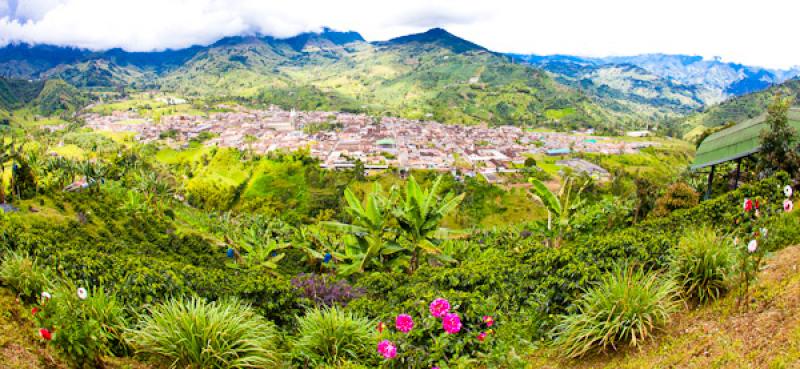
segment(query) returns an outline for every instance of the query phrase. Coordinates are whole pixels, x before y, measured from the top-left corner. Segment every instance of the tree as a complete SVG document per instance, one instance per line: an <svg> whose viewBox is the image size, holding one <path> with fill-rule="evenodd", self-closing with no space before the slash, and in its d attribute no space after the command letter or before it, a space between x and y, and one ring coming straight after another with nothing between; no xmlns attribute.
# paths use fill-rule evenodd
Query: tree
<svg viewBox="0 0 800 369"><path fill-rule="evenodd" d="M759 159L759 170L768 174L783 170L792 175L797 176L800 169L800 156L797 151L797 131L788 124L788 112L792 99L784 98L779 94L777 94L768 108L767 122L769 129L761 132L761 149Z"/></svg>

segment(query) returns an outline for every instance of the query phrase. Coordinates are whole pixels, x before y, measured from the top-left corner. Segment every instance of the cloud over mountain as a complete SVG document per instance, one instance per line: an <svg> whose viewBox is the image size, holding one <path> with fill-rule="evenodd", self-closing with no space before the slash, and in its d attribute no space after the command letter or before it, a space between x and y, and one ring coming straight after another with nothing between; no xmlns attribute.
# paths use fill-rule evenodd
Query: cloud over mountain
<svg viewBox="0 0 800 369"><path fill-rule="evenodd" d="M771 67L787 67L800 64L800 50L791 46L796 14L800 13L800 3L781 0L731 0L726 2L686 0L656 0L644 4L639 0L566 0L530 1L506 0L404 0L400 1L324 0L0 0L0 45L12 42L47 43L98 49L121 47L130 51L144 51L186 47L195 44L207 44L226 36L256 34L286 37L309 31L319 31L326 26L341 30L356 30L370 40L384 40L434 27L442 27L490 49L503 52L600 56L656 53L722 56L724 60Z"/></svg>

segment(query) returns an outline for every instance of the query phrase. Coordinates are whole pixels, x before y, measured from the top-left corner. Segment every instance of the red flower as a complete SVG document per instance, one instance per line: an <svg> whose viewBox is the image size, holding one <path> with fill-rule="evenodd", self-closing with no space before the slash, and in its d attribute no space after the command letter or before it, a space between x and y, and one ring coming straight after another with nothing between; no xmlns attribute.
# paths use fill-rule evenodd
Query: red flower
<svg viewBox="0 0 800 369"><path fill-rule="evenodd" d="M39 334L41 338L47 341L50 341L52 338L52 334L49 330L45 328L41 328L40 330L39 328Z"/></svg>
<svg viewBox="0 0 800 369"><path fill-rule="evenodd" d="M749 198L744 200L744 210L745 212L749 212L752 211L753 207L753 202Z"/></svg>
<svg viewBox="0 0 800 369"><path fill-rule="evenodd" d="M484 341L487 335L487 333L485 332L481 332L477 337L478 340L482 342Z"/></svg>
<svg viewBox="0 0 800 369"><path fill-rule="evenodd" d="M35 316L40 310L38 307L33 307L31 311L31 314Z"/></svg>
<svg viewBox="0 0 800 369"><path fill-rule="evenodd" d="M385 325L383 322L379 322L377 326L377 329L379 333L382 333L386 326Z"/></svg>

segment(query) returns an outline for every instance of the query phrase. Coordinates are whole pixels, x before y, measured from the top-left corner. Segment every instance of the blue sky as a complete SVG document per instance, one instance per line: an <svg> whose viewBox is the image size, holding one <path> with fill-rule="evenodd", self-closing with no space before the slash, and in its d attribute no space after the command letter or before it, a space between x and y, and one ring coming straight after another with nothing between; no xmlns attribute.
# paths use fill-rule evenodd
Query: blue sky
<svg viewBox="0 0 800 369"><path fill-rule="evenodd" d="M333 1L281 0L0 0L0 43L19 41L77 46L95 49L118 47L138 51L185 47L194 44L207 44L225 36L256 33L285 37L301 32L319 30L324 26L361 32L367 40L382 40L435 27L443 27L460 36L497 51L545 54L557 53L590 56L627 55L656 52L701 55L706 57L721 56L723 60L779 68L800 65L800 48L794 46L800 2L788 0L730 1L708 0L561 0L555 1L525 0L438 0L339 0Z"/></svg>

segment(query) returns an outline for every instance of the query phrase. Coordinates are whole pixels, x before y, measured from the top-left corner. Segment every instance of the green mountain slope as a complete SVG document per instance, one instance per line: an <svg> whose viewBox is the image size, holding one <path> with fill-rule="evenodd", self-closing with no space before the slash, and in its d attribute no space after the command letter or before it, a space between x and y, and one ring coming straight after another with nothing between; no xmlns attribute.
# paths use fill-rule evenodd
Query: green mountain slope
<svg viewBox="0 0 800 369"><path fill-rule="evenodd" d="M65 111L75 111L87 103L87 97L78 89L62 80L32 81L13 79L7 79L0 77L0 110L12 111L23 108L31 108L36 112L43 115L50 115Z"/></svg>
<svg viewBox="0 0 800 369"><path fill-rule="evenodd" d="M6 110L11 110L19 108L27 104L37 97L44 86L44 82L30 82L26 80L16 79L8 79L0 77L0 108Z"/></svg>
<svg viewBox="0 0 800 369"><path fill-rule="evenodd" d="M555 81L540 69L511 63L508 58L456 37L440 29L378 43L369 43L357 40L341 44L325 41L322 33L310 52L307 43L301 50L286 41L267 38L241 38L222 43L201 52L183 66L161 78L161 87L192 96L238 96L290 107L341 110L358 110L376 114L385 114L417 119L432 119L448 122L472 124L482 122L494 124L549 124L568 127L613 125L622 121L619 116L599 106L582 94Z"/></svg>
<svg viewBox="0 0 800 369"><path fill-rule="evenodd" d="M766 112L767 107L775 94L779 93L785 96L791 96L794 100L794 105L800 104L800 79L793 79L779 85L774 86L766 90L730 99L717 105L712 106L701 112L690 116L680 122L681 127L684 132L688 132L686 137L692 137L700 133L707 128L721 125L731 122L737 123L754 118Z"/></svg>

